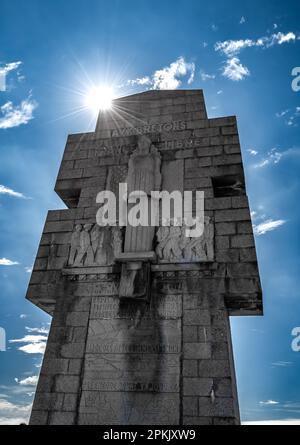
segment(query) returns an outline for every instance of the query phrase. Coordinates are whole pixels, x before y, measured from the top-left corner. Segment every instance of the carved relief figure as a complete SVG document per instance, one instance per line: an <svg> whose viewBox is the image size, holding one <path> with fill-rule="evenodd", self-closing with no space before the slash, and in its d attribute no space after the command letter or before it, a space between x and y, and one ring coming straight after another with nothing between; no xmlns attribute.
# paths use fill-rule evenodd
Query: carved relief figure
<svg viewBox="0 0 300 445"><path fill-rule="evenodd" d="M166 241L164 249L163 248L164 256L171 262L172 262L181 258L182 258L182 250L180 246L181 231L181 227L175 226L171 226L169 229L169 233L167 241Z"/></svg>
<svg viewBox="0 0 300 445"><path fill-rule="evenodd" d="M149 200L145 204L145 212L147 212L149 219L150 199L151 191L160 190L161 180L160 165L161 167L161 158L159 152L152 144L150 139L145 136L140 136L138 139L138 146L131 156L128 165L127 188L129 194L135 191L141 191L145 193L149 196ZM152 246L154 235L154 228L150 224L146 227L142 226L135 227L127 226L126 231L124 252L133 252L140 251L147 252L152 250ZM131 204L127 207L130 208Z"/></svg>
<svg viewBox="0 0 300 445"><path fill-rule="evenodd" d="M156 249L156 253L159 259L163 259L163 250L165 247L166 243L168 239L169 233L169 227L165 226L160 226L157 231L157 235L156 233L158 243Z"/></svg>
<svg viewBox="0 0 300 445"><path fill-rule="evenodd" d="M81 224L77 224L75 227L75 229L72 234L71 239L71 244L69 258L69 265L70 265L74 264L76 257L80 248L80 231L81 233L82 226Z"/></svg>
<svg viewBox="0 0 300 445"><path fill-rule="evenodd" d="M213 246L214 236L214 226L211 222L209 217L205 216L204 237L204 241L206 252L207 260L209 261L213 261L214 257L214 250Z"/></svg>
<svg viewBox="0 0 300 445"><path fill-rule="evenodd" d="M93 257L92 248L91 244L90 233L89 233L92 226L91 224L84 224L83 229L80 233L80 244L74 264L78 266L83 264L86 259L89 263L91 261Z"/></svg>
<svg viewBox="0 0 300 445"><path fill-rule="evenodd" d="M120 229L119 227L112 227L113 246L114 248L114 256L116 256L120 253L122 252L122 243L123 243L121 230Z"/></svg>
<svg viewBox="0 0 300 445"><path fill-rule="evenodd" d="M157 241L156 252L159 262L189 262L214 261L214 227L209 217L205 216L204 221L204 231L201 237L185 237L185 231L186 227L184 225L180 227L176 226L164 227L160 227L157 232Z"/></svg>
<svg viewBox="0 0 300 445"><path fill-rule="evenodd" d="M85 224L83 227L81 224L77 224L71 237L71 244L68 265L76 267L91 266L106 266L114 263L115 255L117 252L121 251L122 241L122 235L119 227L110 228L108 227L100 227L96 224Z"/></svg>

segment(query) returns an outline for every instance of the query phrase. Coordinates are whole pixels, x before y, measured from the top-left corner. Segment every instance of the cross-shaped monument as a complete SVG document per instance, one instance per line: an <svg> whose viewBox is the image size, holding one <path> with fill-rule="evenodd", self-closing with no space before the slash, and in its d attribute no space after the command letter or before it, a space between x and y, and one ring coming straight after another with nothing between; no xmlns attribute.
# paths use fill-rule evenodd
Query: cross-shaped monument
<svg viewBox="0 0 300 445"><path fill-rule="evenodd" d="M68 208L48 212L27 294L29 300L52 316L52 322L30 421L31 424L128 424L211 425L240 423L229 321L229 316L262 315L262 296L236 121L236 117L207 118L202 90L179 90L175 91L150 91L114 100L112 110L100 112L95 132L69 135L56 183L55 190ZM102 226L97 223L97 215L101 206L97 200L98 193L105 190L114 192L117 202L127 200L119 192L119 184L126 184L128 193L140 190L146 194L143 210L150 208L150 191L204 191L203 233L199 237L186 236L186 225L175 224L172 218L166 226L159 216L156 226L119 226L120 215L117 211L115 225ZM128 213L133 206L132 202L126 201Z"/></svg>

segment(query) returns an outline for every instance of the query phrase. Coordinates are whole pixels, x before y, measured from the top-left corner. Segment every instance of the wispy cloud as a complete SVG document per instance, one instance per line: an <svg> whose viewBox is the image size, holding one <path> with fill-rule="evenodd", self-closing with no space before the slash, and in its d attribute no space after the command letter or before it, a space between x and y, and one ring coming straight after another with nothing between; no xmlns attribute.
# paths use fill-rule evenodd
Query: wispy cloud
<svg viewBox="0 0 300 445"><path fill-rule="evenodd" d="M194 81L195 68L195 64L192 62L186 62L185 57L180 57L175 61L170 64L170 65L163 68L155 71L151 76L146 76L127 81L127 84L132 85L140 85L147 86L151 89L163 90L166 89L176 89L180 87L182 83L182 79L187 76L187 83L190 84Z"/></svg>
<svg viewBox="0 0 300 445"><path fill-rule="evenodd" d="M9 260L11 259L4 258L0 258L0 266L12 266L20 264L18 263L20 262Z"/></svg>
<svg viewBox="0 0 300 445"><path fill-rule="evenodd" d="M257 39L246 38L246 39L231 40L219 41L214 44L214 50L226 56L227 60L224 65L222 74L229 79L235 81L239 81L250 75L250 71L246 66L242 64L238 56L243 49L252 47L269 48L275 45L281 45L285 43L296 41L299 37L292 31L285 33L278 32L268 36L264 36Z"/></svg>
<svg viewBox="0 0 300 445"><path fill-rule="evenodd" d="M21 102L20 105L15 106L11 101L7 102L0 107L0 129L6 129L10 128L17 127L23 124L27 124L33 117L33 111L37 108L37 104L30 96Z"/></svg>
<svg viewBox="0 0 300 445"><path fill-rule="evenodd" d="M33 332L41 334L48 334L49 332L49 328L43 327L37 327L31 328L33 327L26 327L28 326L25 327L26 331L31 333Z"/></svg>
<svg viewBox="0 0 300 445"><path fill-rule="evenodd" d="M274 362L273 361L272 366L279 367L289 367L293 365L293 362L287 361L276 361L278 362Z"/></svg>
<svg viewBox="0 0 300 445"><path fill-rule="evenodd" d="M20 65L23 63L20 61L16 61L18 62L12 62L0 67L0 91L4 92L5 90L6 92L6 77L9 72L15 70L20 67Z"/></svg>
<svg viewBox="0 0 300 445"><path fill-rule="evenodd" d="M287 109L276 113L276 117L280 118L284 118L284 120L285 124L291 127L298 127L298 121L300 117L300 106L298 106L292 109Z"/></svg>
<svg viewBox="0 0 300 445"><path fill-rule="evenodd" d="M19 347L19 350L29 354L43 354L45 351L47 336L43 335L26 335L22 338L18 339L13 339L9 340L9 343L25 343L24 345Z"/></svg>
<svg viewBox="0 0 300 445"><path fill-rule="evenodd" d="M222 75L227 78L234 81L239 81L246 77L250 75L250 73L249 69L240 62L239 58L235 57L232 57L226 61L223 68Z"/></svg>
<svg viewBox="0 0 300 445"><path fill-rule="evenodd" d="M275 147L270 150L269 150L265 156L261 157L261 160L257 163L252 165L252 167L256 168L260 168L264 167L268 165L275 165L277 164L284 159L299 157L300 155L300 149L296 147L292 147L284 150L281 150Z"/></svg>
<svg viewBox="0 0 300 445"><path fill-rule="evenodd" d="M242 16L239 22L240 24L244 24L246 21L245 17L243 16Z"/></svg>
<svg viewBox="0 0 300 445"><path fill-rule="evenodd" d="M248 151L250 155L255 156L258 154L258 151L254 149L247 149L247 153Z"/></svg>
<svg viewBox="0 0 300 445"><path fill-rule="evenodd" d="M0 399L0 425L17 425L23 423L28 423L29 418L32 407L32 404L28 404L24 405L18 404L13 403L5 399Z"/></svg>
<svg viewBox="0 0 300 445"><path fill-rule="evenodd" d="M277 117L279 118L284 116L291 110L287 109L280 112L277 112L276 114L276 118Z"/></svg>
<svg viewBox="0 0 300 445"><path fill-rule="evenodd" d="M150 77L149 76L145 76L145 77L133 79L134 80L128 80L128 84L131 85L152 85L152 81Z"/></svg>
<svg viewBox="0 0 300 445"><path fill-rule="evenodd" d="M21 379L15 378L16 383L17 383L22 386L36 386L38 381L38 376L36 375L32 376L30 376L23 379Z"/></svg>
<svg viewBox="0 0 300 445"><path fill-rule="evenodd" d="M25 195L22 193L15 191L12 189L6 186L0 184L0 194L7 195L14 197L26 199Z"/></svg>
<svg viewBox="0 0 300 445"><path fill-rule="evenodd" d="M268 219L268 220L262 222L256 225L255 223L253 226L254 234L259 236L262 235L266 234L267 232L272 231L286 223L286 221L281 219L277 220Z"/></svg>
<svg viewBox="0 0 300 445"><path fill-rule="evenodd" d="M216 51L218 51L224 54L229 57L239 54L243 49L253 47L269 48L277 44L279 45L293 41L294 41L298 38L294 32L287 32L286 34L279 32L273 34L269 36L264 36L257 39L252 39L248 38L246 39L219 41L217 42L214 47Z"/></svg>
<svg viewBox="0 0 300 445"><path fill-rule="evenodd" d="M254 165L254 168L261 168L267 165L279 163L284 153L280 151L275 147L268 152L267 153L265 157L261 159L261 161Z"/></svg>
<svg viewBox="0 0 300 445"><path fill-rule="evenodd" d="M277 401L272 400L269 400L265 401L260 401L259 404L264 405L277 405L280 403Z"/></svg>
<svg viewBox="0 0 300 445"><path fill-rule="evenodd" d="M214 78L216 77L215 74L210 74L206 73L202 70L201 72L200 70L200 76L202 80L203 81L216 79Z"/></svg>

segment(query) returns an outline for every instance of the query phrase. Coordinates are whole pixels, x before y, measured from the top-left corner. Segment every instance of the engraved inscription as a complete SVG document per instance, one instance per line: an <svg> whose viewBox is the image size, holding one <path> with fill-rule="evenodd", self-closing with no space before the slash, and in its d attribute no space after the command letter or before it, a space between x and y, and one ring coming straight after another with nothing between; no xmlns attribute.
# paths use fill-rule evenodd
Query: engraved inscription
<svg viewBox="0 0 300 445"><path fill-rule="evenodd" d="M171 425L179 423L179 394L139 393L110 392L102 393L91 391L83 391L80 404L79 424L119 424L123 425L140 424L160 424Z"/></svg>
<svg viewBox="0 0 300 445"><path fill-rule="evenodd" d="M130 356L122 354L87 354L85 364L83 389L89 390L110 391L131 391L154 392L179 392L179 355L171 354L153 354L145 356L138 354L131 354Z"/></svg>
<svg viewBox="0 0 300 445"><path fill-rule="evenodd" d="M181 350L181 343L180 339L181 329L181 320L158 320L140 319L138 313L136 318L131 320L125 319L103 320L105 319L90 320L86 351L90 353L179 353Z"/></svg>
<svg viewBox="0 0 300 445"><path fill-rule="evenodd" d="M111 136L114 137L124 136L139 135L149 133L154 133L174 131L186 130L186 121L171 121L173 122L160 123L149 125L151 124L138 127L133 127L135 126L130 127L120 128L112 130Z"/></svg>
<svg viewBox="0 0 300 445"><path fill-rule="evenodd" d="M91 318L101 318L105 319L120 318L126 318L131 319L136 317L138 307L142 312L143 319L152 319L156 318L167 319L175 319L181 317L182 311L182 302L181 295L157 295L153 296L149 304L138 304L135 302L129 302L126 304L120 304L119 298L107 297L93 298L91 309Z"/></svg>

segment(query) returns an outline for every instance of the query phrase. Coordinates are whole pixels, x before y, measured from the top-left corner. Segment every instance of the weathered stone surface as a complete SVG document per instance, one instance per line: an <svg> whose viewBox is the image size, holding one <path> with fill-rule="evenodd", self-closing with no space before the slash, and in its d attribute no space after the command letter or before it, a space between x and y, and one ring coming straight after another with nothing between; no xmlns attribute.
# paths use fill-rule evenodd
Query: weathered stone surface
<svg viewBox="0 0 300 445"><path fill-rule="evenodd" d="M31 424L68 425L77 424L214 425L239 423L228 315L233 314L260 314L262 310L261 291L248 200L245 192L244 175L236 120L234 116L208 120L202 90L151 91L117 99L118 108L128 110L125 120L108 111L100 114L95 132L69 135L55 188L68 208L48 212L26 298L53 316L49 337L31 418ZM126 250L127 261L132 253L152 262L141 267L148 272L141 275L121 266L118 261L122 258L125 228L107 236L105 229L97 230L96 213L99 208L95 198L101 190L111 190L118 196L120 182L143 184L149 196L147 187L170 191L204 191L207 230L202 238L185 240L184 230L171 230L165 240L161 229L150 229L158 236L147 238L148 249ZM147 286L142 299L119 298L126 273L143 278L136 289ZM126 245L132 247L134 238L144 247L143 229L136 228ZM136 150L147 145L148 154ZM152 166L145 165L145 155ZM141 156L135 165L137 155Z"/></svg>
<svg viewBox="0 0 300 445"><path fill-rule="evenodd" d="M183 394L189 396L195 395L196 396L209 396L212 390L213 386L213 380L210 378L201 378L191 377L187 377L183 379Z"/></svg>
<svg viewBox="0 0 300 445"><path fill-rule="evenodd" d="M92 391L83 391L81 398L79 413L79 424L118 424L123 425L148 424L161 425L159 424L171 425L178 424L179 420L179 394L155 394L143 393L106 392L104 393Z"/></svg>
<svg viewBox="0 0 300 445"><path fill-rule="evenodd" d="M196 342L198 343L185 343L183 348L184 358L187 359L207 359L211 358L211 347L210 343L200 343Z"/></svg>

